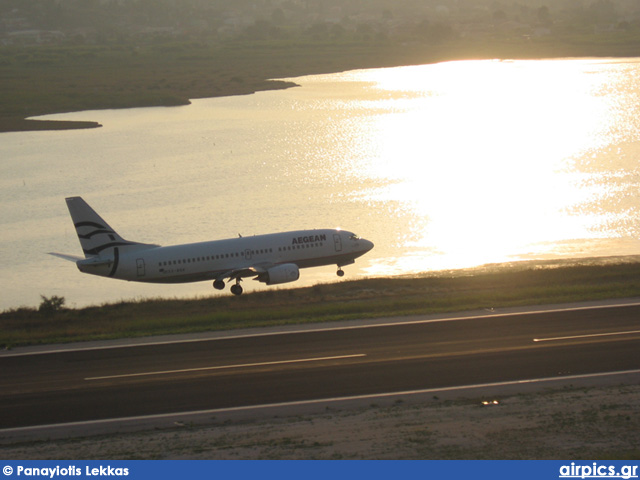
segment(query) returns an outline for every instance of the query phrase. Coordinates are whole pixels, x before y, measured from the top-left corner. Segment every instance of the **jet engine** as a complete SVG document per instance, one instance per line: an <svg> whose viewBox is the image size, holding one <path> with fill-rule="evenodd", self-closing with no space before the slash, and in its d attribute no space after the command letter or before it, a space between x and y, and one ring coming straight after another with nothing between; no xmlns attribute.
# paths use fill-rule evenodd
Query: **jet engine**
<svg viewBox="0 0 640 480"><path fill-rule="evenodd" d="M289 263L276 266L269 269L256 279L269 285L281 284L295 281L299 279L299 270L298 266L292 263Z"/></svg>

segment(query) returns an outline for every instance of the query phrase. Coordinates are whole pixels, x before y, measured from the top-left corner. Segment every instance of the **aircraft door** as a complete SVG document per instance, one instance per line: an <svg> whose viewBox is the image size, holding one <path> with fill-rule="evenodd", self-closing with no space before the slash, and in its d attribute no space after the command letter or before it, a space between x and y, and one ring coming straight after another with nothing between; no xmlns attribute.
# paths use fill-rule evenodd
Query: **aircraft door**
<svg viewBox="0 0 640 480"><path fill-rule="evenodd" d="M145 264L144 259L140 258L136 260L137 268L137 277L141 277L145 276Z"/></svg>
<svg viewBox="0 0 640 480"><path fill-rule="evenodd" d="M251 260L252 256L252 251L250 249L246 249L245 252L245 259L247 260Z"/></svg>
<svg viewBox="0 0 640 480"><path fill-rule="evenodd" d="M342 250L342 245L341 236L338 234L334 234L334 241L335 251L337 252L341 252Z"/></svg>

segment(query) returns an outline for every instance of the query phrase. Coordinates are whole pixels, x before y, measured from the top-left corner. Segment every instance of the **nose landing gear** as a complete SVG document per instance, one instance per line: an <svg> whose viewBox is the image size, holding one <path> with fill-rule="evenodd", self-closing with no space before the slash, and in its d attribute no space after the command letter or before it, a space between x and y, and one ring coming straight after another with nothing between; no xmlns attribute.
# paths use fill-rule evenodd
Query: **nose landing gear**
<svg viewBox="0 0 640 480"><path fill-rule="evenodd" d="M342 277L344 276L345 272L340 268L339 268L336 273L337 273L337 276Z"/></svg>

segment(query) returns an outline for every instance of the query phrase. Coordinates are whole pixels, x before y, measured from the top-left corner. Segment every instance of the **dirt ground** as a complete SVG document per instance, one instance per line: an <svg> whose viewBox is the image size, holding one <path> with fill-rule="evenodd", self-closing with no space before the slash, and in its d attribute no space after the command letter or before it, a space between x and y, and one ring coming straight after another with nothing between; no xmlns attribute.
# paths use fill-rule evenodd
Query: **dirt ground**
<svg viewBox="0 0 640 480"><path fill-rule="evenodd" d="M505 396L442 400L435 396L423 402L398 400L387 406L372 404L353 409L339 409L329 406L320 413L292 416L287 414L250 420L215 420L207 426L191 426L176 422L173 428L125 434L37 442L0 446L0 458L9 459L639 459L640 452L640 384L621 386L595 387L568 387L532 393Z"/></svg>

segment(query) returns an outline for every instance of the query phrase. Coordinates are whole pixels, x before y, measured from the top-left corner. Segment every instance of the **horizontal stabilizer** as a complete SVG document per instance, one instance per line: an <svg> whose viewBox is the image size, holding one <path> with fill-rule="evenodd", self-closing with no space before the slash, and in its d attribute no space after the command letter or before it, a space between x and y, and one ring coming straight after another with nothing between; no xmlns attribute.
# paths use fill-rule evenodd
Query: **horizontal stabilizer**
<svg viewBox="0 0 640 480"><path fill-rule="evenodd" d="M48 252L49 255L55 256L69 261L76 262L80 260L84 260L86 258L78 256L59 253L53 252Z"/></svg>

